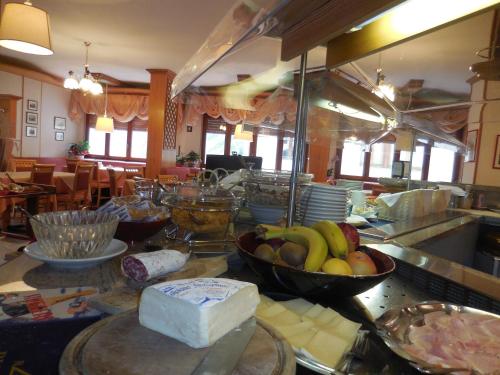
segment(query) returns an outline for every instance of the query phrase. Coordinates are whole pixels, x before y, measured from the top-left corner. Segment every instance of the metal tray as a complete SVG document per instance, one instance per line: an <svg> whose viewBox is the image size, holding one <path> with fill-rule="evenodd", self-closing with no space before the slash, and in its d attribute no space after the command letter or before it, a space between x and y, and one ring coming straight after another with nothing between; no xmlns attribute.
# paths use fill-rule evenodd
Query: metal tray
<svg viewBox="0 0 500 375"><path fill-rule="evenodd" d="M409 361L410 365L422 372L432 374L437 373L442 374L447 373L451 373L453 369L439 367L425 362L409 354L401 345L410 343L408 336L409 331L411 327L422 325L425 314L438 311L443 311L449 314L452 312L465 313L469 313L481 315L488 315L500 319L500 316L489 312L464 306L444 302L434 301L428 301L415 304L400 306L387 311L375 321L378 335L392 351L401 357Z"/></svg>

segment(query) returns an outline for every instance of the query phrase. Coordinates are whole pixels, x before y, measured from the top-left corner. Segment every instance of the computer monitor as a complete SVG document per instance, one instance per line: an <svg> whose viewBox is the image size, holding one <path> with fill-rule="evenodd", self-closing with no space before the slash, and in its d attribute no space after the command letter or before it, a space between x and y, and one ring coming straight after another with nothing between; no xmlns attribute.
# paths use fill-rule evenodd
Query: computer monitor
<svg viewBox="0 0 500 375"><path fill-rule="evenodd" d="M252 169L262 169L262 157L244 156L233 155L229 156L225 155L206 155L206 169L215 170L213 169L221 168L225 169L229 171L235 171L241 169L247 169L250 167L249 163L252 163Z"/></svg>

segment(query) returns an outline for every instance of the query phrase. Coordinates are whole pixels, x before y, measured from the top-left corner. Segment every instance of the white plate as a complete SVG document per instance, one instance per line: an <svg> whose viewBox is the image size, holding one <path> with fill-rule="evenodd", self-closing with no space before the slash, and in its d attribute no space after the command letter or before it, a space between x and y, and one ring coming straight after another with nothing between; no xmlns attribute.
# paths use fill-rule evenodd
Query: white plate
<svg viewBox="0 0 500 375"><path fill-rule="evenodd" d="M48 264L53 267L60 268L66 268L75 269L91 267L124 253L128 249L128 245L124 242L113 238L112 241L99 257L76 259L52 258L47 256L39 246L37 242L34 242L26 246L24 250L25 254L32 258Z"/></svg>

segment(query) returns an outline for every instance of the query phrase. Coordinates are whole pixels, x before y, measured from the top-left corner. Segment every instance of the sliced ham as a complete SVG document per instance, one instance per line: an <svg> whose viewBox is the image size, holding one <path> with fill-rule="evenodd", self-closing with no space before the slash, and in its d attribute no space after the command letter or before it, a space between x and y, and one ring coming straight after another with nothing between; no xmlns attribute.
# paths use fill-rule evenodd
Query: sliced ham
<svg viewBox="0 0 500 375"><path fill-rule="evenodd" d="M404 345L405 349L412 356L433 365L444 367L452 367L473 369L482 374L500 374L500 319L485 315L453 312L449 314L439 311L426 314L424 318L425 325L417 327L411 327L408 337L411 344Z"/></svg>

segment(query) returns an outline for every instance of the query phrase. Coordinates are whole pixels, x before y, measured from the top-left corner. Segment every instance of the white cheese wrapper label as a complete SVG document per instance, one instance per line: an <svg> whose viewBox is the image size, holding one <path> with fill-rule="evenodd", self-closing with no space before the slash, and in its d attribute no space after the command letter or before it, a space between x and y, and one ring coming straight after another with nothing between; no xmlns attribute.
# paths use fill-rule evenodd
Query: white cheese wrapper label
<svg viewBox="0 0 500 375"><path fill-rule="evenodd" d="M154 252L144 253L140 253L124 257L122 261L122 272L128 277L139 282L144 282L154 278L162 276L171 272L175 272L183 267L191 254L185 254L175 250L160 250Z"/></svg>

